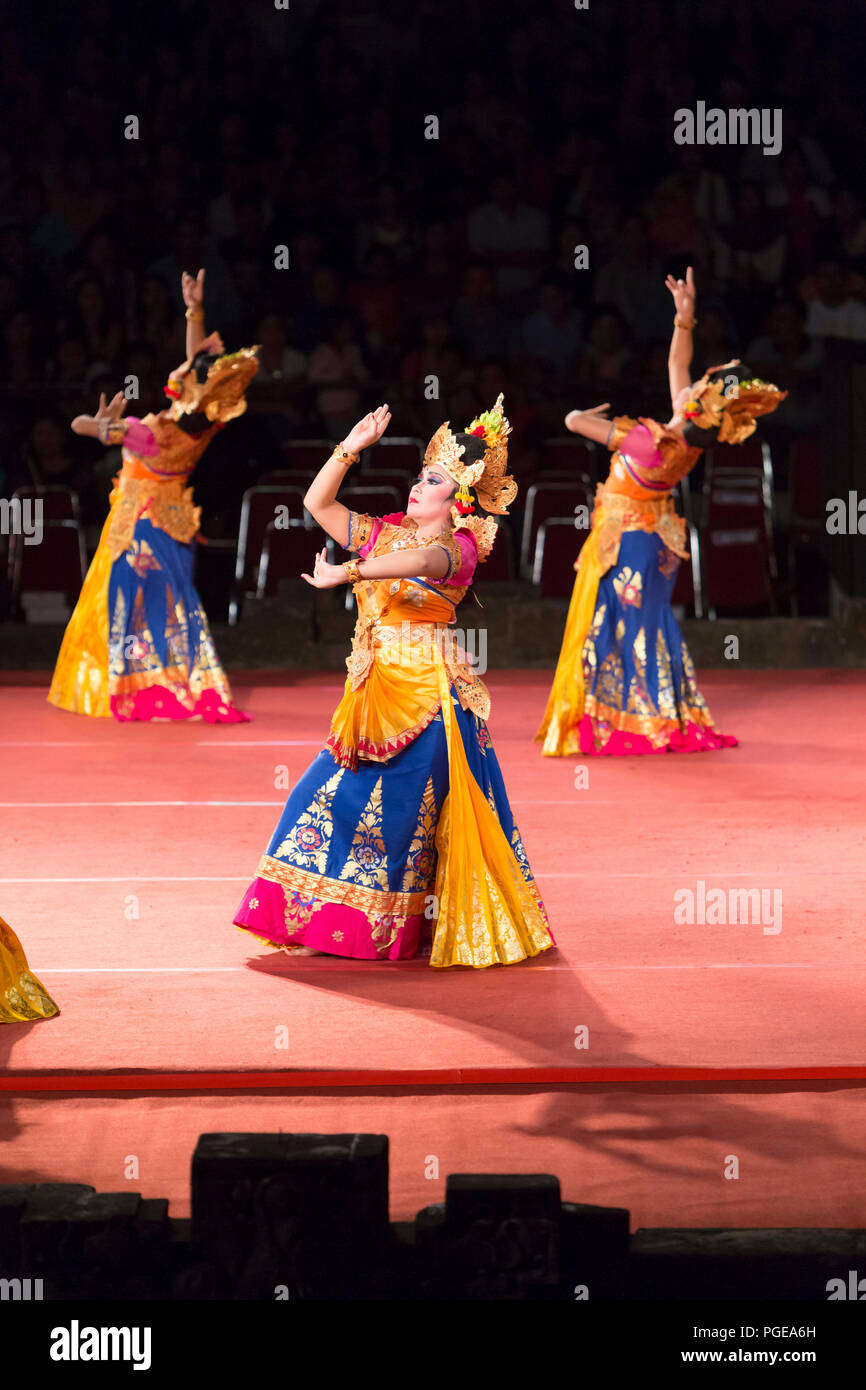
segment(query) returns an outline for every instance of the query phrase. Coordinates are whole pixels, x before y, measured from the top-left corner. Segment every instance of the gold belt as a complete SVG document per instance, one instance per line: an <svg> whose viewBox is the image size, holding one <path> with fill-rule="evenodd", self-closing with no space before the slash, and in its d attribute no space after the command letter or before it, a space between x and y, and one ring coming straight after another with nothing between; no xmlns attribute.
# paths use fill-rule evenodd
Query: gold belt
<svg viewBox="0 0 866 1390"><path fill-rule="evenodd" d="M114 561L132 545L136 521L145 516L156 527L180 543L189 543L199 530L201 508L194 505L192 488L184 486L184 479L162 482L124 477L120 475L116 482L117 493L108 538L109 551Z"/></svg>

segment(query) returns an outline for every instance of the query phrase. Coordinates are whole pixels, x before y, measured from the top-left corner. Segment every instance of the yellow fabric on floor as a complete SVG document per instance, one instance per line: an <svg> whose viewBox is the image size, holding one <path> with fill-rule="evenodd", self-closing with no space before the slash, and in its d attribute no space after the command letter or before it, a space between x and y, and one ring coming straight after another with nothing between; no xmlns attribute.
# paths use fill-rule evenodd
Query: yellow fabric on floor
<svg viewBox="0 0 866 1390"><path fill-rule="evenodd" d="M4 920L0 917L0 1023L15 1023L51 1017L61 1012L39 980L30 972L22 946L16 935Z"/></svg>
<svg viewBox="0 0 866 1390"><path fill-rule="evenodd" d="M103 529L97 549L86 576L77 602L64 636L47 699L51 703L68 711L92 716L111 717L108 686L108 589L112 563L108 537L119 493L115 489L110 510Z"/></svg>

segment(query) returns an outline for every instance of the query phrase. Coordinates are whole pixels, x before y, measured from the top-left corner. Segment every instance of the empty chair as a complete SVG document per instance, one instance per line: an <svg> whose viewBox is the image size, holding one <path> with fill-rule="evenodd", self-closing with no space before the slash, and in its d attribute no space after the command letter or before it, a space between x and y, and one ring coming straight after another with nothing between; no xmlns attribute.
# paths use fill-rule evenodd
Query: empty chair
<svg viewBox="0 0 866 1390"><path fill-rule="evenodd" d="M571 595L575 580L575 563L587 532L576 529L574 515L545 518L538 527L536 535L532 571L532 582L540 587L544 597L567 597Z"/></svg>
<svg viewBox="0 0 866 1390"><path fill-rule="evenodd" d="M707 529L702 537L703 571L706 600L711 618L715 618L718 609L745 611L766 606L774 616L777 609L771 581L765 537L761 527L750 528L728 529Z"/></svg>
<svg viewBox="0 0 866 1390"><path fill-rule="evenodd" d="M788 464L790 509L787 539L787 572L792 616L800 616L800 574L798 560L801 553L810 552L814 557L821 556L818 573L823 569L826 541L827 503L825 482L826 470L821 439L817 436L805 436L796 440L792 446Z"/></svg>
<svg viewBox="0 0 866 1390"><path fill-rule="evenodd" d="M769 448L766 444L748 441L742 446L722 446L729 453L721 455L718 446L711 451L705 474L704 493L706 527L727 528L746 528L759 523L763 528L769 575L774 581L778 574L773 526L774 493L772 463ZM744 459L744 467L734 466L741 453Z"/></svg>
<svg viewBox="0 0 866 1390"><path fill-rule="evenodd" d="M750 475L760 482L765 505L771 514L774 503L774 474L771 449L768 443L753 436L740 445L717 444L707 453L704 477L704 490L706 495L715 483L735 477Z"/></svg>
<svg viewBox="0 0 866 1390"><path fill-rule="evenodd" d="M414 437L386 435L377 443L363 453L360 460L362 472L368 467L375 470L382 469L398 469L410 473L413 478L418 474L424 457L425 445L423 441Z"/></svg>
<svg viewBox="0 0 866 1390"><path fill-rule="evenodd" d="M338 495L338 500L351 510L373 516L381 516L395 512L404 512L406 507L406 496L393 486L383 486L371 487L361 484L356 486L342 487Z"/></svg>
<svg viewBox="0 0 866 1390"><path fill-rule="evenodd" d="M565 481L545 481L532 484L527 490L521 544L521 573L526 579L531 577L537 530L540 524L549 518L571 515L573 526L576 507L587 508L588 519L591 519L593 507L593 492L588 480L571 482ZM588 526L576 533L581 545L588 533Z"/></svg>
<svg viewBox="0 0 866 1390"><path fill-rule="evenodd" d="M797 439L792 446L788 466L790 511L791 517L799 522L814 521L824 527L827 515L825 478L826 474L822 440L819 436L804 436Z"/></svg>
<svg viewBox="0 0 866 1390"><path fill-rule="evenodd" d="M44 522L65 520L80 521L80 506L78 493L73 489L63 485L38 485L34 484L20 487L12 494L13 500L33 503L37 501L41 503L41 514Z"/></svg>
<svg viewBox="0 0 866 1390"><path fill-rule="evenodd" d="M87 562L83 527L76 521L69 519L43 521L41 538L38 543L27 544L24 535L14 534L10 537L9 558L9 570L13 600L17 607L24 593L62 593L70 607L75 603L86 573Z"/></svg>
<svg viewBox="0 0 866 1390"><path fill-rule="evenodd" d="M705 598L712 618L718 609L747 610L766 606L775 614L775 599L773 591L772 522L766 506L762 478L754 473L726 472L720 476L714 471L708 485L706 518L701 538Z"/></svg>
<svg viewBox="0 0 866 1390"><path fill-rule="evenodd" d="M274 594L280 581L286 578L299 578L304 571L312 575L317 554L323 547L323 538L320 532L307 528L302 522L292 521L287 528L277 528L274 522L270 521L265 528L258 567L255 594L257 598L269 597ZM329 537L324 543L329 563L336 563L336 549L333 541Z"/></svg>
<svg viewBox="0 0 866 1390"><path fill-rule="evenodd" d="M601 449L591 441L570 437L545 439L541 443L539 453L539 472L544 473L568 474L577 477L583 474L593 483L599 480L600 460L606 459L607 451Z"/></svg>
<svg viewBox="0 0 866 1390"><path fill-rule="evenodd" d="M324 439L312 439L308 440L293 440L285 442L281 447L281 453L286 468L293 471L317 472L331 455L335 447L335 441Z"/></svg>
<svg viewBox="0 0 866 1390"><path fill-rule="evenodd" d="M498 520L498 531L494 545L486 560L477 567L473 579L474 584L486 582L511 582L515 579L514 548L510 527L504 521Z"/></svg>
<svg viewBox="0 0 866 1390"><path fill-rule="evenodd" d="M368 468L362 467L359 471L353 471L347 480L348 486L379 487L385 487L396 488L404 505L408 497L408 494L418 474L413 474L405 470L384 468Z"/></svg>
<svg viewBox="0 0 866 1390"><path fill-rule="evenodd" d="M264 535L269 523L284 522L296 523L309 529L313 523L303 506L304 488L298 485L280 484L257 484L243 494L237 546L233 592L229 607L229 623L233 625L238 622L241 601L245 593L252 593L255 587Z"/></svg>
<svg viewBox="0 0 866 1390"><path fill-rule="evenodd" d="M687 523L687 533L691 560L679 563L670 600L672 607L681 607L691 611L696 619L704 618L701 560L698 528L693 523Z"/></svg>

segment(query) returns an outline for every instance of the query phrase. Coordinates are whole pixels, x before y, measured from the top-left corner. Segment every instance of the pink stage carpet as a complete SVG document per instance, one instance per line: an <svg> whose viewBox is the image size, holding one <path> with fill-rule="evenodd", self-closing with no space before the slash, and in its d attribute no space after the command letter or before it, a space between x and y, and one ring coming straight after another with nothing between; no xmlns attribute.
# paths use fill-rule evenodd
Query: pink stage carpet
<svg viewBox="0 0 866 1390"><path fill-rule="evenodd" d="M232 925L232 916L280 813L286 791L321 746L342 684L332 675L235 680L236 702L255 716L248 726L124 725L61 714L29 680L1 689L0 909L63 1011L55 1021L0 1028L0 1076L11 1179L71 1176L119 1190L118 1153L150 1152L148 1191L182 1203L196 1133L223 1128L387 1129L394 1139L400 1215L441 1195L441 1185L425 1180L415 1148L439 1157L442 1174L475 1166L574 1173L570 1199L626 1202L616 1174L639 1176L641 1213L689 1224L731 1224L727 1203L745 1201L743 1225L796 1219L797 1201L831 1224L855 1224L843 1175L863 1149L864 1012L866 835L866 672L730 672L703 678L702 687L721 730L738 735L741 747L717 753L644 759L545 759L532 741L549 688L549 672L488 672L493 701L490 726L516 816L561 949L530 963L485 971L435 971L425 963L350 963L331 958L297 960L266 951ZM761 1193L717 1176L744 1131L756 1150ZM700 905L714 892L729 908L743 888L767 909L757 920L713 923ZM803 1122L817 1125L797 1180L771 1194L768 1173L804 1139ZM685 1209L656 1180L661 1169L685 1181ZM832 1163L819 1182L810 1168L825 1138ZM676 921L686 911L691 893L697 921Z"/></svg>

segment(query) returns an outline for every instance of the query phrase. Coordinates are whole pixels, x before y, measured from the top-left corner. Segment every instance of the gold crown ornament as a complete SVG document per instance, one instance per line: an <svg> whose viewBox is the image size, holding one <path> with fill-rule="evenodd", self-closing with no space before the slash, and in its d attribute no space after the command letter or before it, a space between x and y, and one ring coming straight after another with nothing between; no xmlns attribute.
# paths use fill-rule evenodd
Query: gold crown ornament
<svg viewBox="0 0 866 1390"><path fill-rule="evenodd" d="M170 408L170 415L175 421L183 415L202 413L214 424L222 424L243 414L247 407L245 396L246 389L258 369L257 346L220 356L210 365L205 382L200 382L192 365L183 375L170 378L164 392L174 401Z"/></svg>
<svg viewBox="0 0 866 1390"><path fill-rule="evenodd" d="M423 461L424 467L437 467L448 473L459 486L450 514L455 529L469 529L475 537L480 561L485 561L493 547L498 528L493 516L478 517L473 515L474 505L469 489L474 487L479 503L488 514L505 515L517 494L517 481L507 473L508 437L512 428L504 413L502 392L492 409L476 417L462 432L475 435L483 440L485 447L484 457L476 462L462 464L465 446L458 443L447 422L440 426L429 442Z"/></svg>
<svg viewBox="0 0 866 1390"><path fill-rule="evenodd" d="M726 388L724 377L711 381L707 372L694 386L691 399L683 405L681 413L700 429L718 428L718 441L722 443L740 444L755 432L757 418L773 412L789 393L759 378L737 381ZM738 359L726 365L739 366Z"/></svg>

